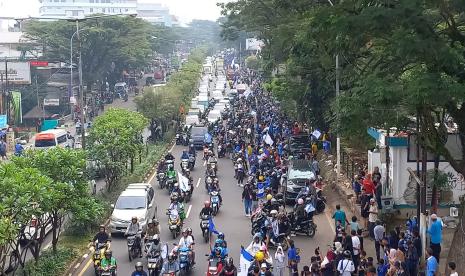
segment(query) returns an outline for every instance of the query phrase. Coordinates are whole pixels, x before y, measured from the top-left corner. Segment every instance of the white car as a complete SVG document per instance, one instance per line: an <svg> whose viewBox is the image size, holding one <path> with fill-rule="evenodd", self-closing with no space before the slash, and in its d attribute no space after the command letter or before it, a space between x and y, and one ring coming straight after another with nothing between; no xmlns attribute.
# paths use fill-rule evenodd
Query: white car
<svg viewBox="0 0 465 276"><path fill-rule="evenodd" d="M40 237L42 229L44 228L41 227L37 228L38 226L39 220L38 222L37 217L33 216L29 224L30 225L25 226L23 233L21 236L20 241L23 243L27 243L27 242L32 240L34 238L32 237L38 238ZM41 216L40 223L46 223L45 228L44 227L45 232L44 236L46 236L52 229L52 224L50 220L49 219L49 215L50 214L46 213Z"/></svg>
<svg viewBox="0 0 465 276"><path fill-rule="evenodd" d="M121 193L116 202L116 204L112 205L114 209L110 218L110 227L111 233L125 233L126 230L131 221L132 217L137 217L140 224L144 232L146 228L148 220L155 218L157 215L157 208L155 204L155 193L152 186L147 183L136 183L134 184L130 184L126 190Z"/></svg>
<svg viewBox="0 0 465 276"><path fill-rule="evenodd" d="M211 110L208 115L207 119L209 123L214 123L220 119L221 117L221 112L218 110Z"/></svg>

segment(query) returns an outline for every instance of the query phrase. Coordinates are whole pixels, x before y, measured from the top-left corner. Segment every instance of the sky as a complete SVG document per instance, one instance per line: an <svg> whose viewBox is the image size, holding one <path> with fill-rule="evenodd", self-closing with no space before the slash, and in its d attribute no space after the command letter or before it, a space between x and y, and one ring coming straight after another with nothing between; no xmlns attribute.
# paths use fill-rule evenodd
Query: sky
<svg viewBox="0 0 465 276"><path fill-rule="evenodd" d="M160 3L166 6L170 9L170 13L178 17L182 23L186 23L194 19L216 20L220 15L220 10L216 5L217 2L222 2L225 0L139 0L140 2L147 3L153 2L154 3ZM38 12L40 4L38 0L0 0L0 17L15 17L38 16Z"/></svg>

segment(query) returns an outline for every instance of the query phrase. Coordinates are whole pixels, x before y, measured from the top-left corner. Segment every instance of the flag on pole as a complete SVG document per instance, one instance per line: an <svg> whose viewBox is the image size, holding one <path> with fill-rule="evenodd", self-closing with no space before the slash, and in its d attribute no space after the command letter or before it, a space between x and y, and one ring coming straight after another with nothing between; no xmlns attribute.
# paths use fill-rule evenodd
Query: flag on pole
<svg viewBox="0 0 465 276"><path fill-rule="evenodd" d="M181 174L179 171L178 174L180 186L181 191L186 192L190 190L189 183L189 179Z"/></svg>
<svg viewBox="0 0 465 276"><path fill-rule="evenodd" d="M265 183L263 182L258 182L257 185L257 198L263 198L265 195Z"/></svg>
<svg viewBox="0 0 465 276"><path fill-rule="evenodd" d="M270 135L267 133L264 140L265 143L271 146L272 144L273 146L274 142Z"/></svg>
<svg viewBox="0 0 465 276"><path fill-rule="evenodd" d="M219 232L217 231L212 219L212 217L210 217L209 220L209 230L210 232L215 234L219 234Z"/></svg>
<svg viewBox="0 0 465 276"><path fill-rule="evenodd" d="M241 250L240 260L240 264L238 274L238 276L246 276L248 273L248 269L250 268L252 261L253 263L254 258L251 254L242 247Z"/></svg>

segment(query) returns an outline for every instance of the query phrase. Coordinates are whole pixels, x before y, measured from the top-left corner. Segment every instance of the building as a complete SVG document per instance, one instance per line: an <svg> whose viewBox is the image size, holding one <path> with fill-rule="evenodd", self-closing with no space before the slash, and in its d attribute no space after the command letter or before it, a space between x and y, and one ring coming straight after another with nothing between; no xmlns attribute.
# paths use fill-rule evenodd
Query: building
<svg viewBox="0 0 465 276"><path fill-rule="evenodd" d="M137 16L149 22L154 25L163 25L167 27L173 27L172 17L169 12L169 9L160 4L156 3L137 3Z"/></svg>
<svg viewBox="0 0 465 276"><path fill-rule="evenodd" d="M72 17L82 17L97 13L104 14L136 14L137 10L137 0L39 0L40 4L39 13L41 17L55 18Z"/></svg>
<svg viewBox="0 0 465 276"><path fill-rule="evenodd" d="M412 208L416 206L416 183L407 170L409 168L416 173L417 167L417 155L421 156L421 150L418 155L415 139L417 135L403 132L398 134L390 133L388 138L386 131L372 128L369 128L368 133L376 142L376 149L368 151L368 171L371 172L375 166L379 167L382 177L382 183L386 183L386 141L389 141L389 186L383 185L383 193L386 197L391 198L395 208ZM438 193L439 205L445 207L459 203L461 195L465 194L465 180L464 176L455 171L447 161L441 157L439 164L439 172L445 177L446 185ZM433 154L427 152L427 203L431 202L433 177L434 173L434 161ZM459 160L461 151L460 139L457 133L449 132L446 146L456 159Z"/></svg>

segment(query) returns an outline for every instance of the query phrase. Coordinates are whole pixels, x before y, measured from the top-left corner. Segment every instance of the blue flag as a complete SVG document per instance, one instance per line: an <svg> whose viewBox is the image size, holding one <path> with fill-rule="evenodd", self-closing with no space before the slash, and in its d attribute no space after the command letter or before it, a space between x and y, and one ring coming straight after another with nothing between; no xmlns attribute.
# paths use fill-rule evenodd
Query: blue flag
<svg viewBox="0 0 465 276"><path fill-rule="evenodd" d="M209 220L209 230L210 232L215 234L219 234L219 233L216 229L212 219L212 217L210 217Z"/></svg>
<svg viewBox="0 0 465 276"><path fill-rule="evenodd" d="M241 248L241 256L246 260L250 262L254 260L254 257L248 252L243 248Z"/></svg>
<svg viewBox="0 0 465 276"><path fill-rule="evenodd" d="M265 183L263 182L258 182L257 185L257 198L263 198L265 195Z"/></svg>

